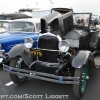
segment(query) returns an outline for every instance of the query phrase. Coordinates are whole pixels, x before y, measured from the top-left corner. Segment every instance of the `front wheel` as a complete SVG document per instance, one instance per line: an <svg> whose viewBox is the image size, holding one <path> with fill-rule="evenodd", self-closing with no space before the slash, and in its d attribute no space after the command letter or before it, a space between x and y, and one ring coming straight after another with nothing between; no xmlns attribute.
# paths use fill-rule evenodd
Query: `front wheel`
<svg viewBox="0 0 100 100"><path fill-rule="evenodd" d="M18 69L24 68L25 64L22 58L23 57L18 57L20 56L16 57L12 59L11 58L10 65L10 66L16 68L20 68ZM13 82L17 84L21 84L27 81L28 78L24 76L10 73L10 77Z"/></svg>
<svg viewBox="0 0 100 100"><path fill-rule="evenodd" d="M74 85L73 86L74 95L78 98L82 98L85 92L86 87L87 83L88 73L88 66L86 65L85 64L82 68L78 69L79 68L75 69L75 72L74 77L80 77L79 80L79 84L77 86L76 84Z"/></svg>

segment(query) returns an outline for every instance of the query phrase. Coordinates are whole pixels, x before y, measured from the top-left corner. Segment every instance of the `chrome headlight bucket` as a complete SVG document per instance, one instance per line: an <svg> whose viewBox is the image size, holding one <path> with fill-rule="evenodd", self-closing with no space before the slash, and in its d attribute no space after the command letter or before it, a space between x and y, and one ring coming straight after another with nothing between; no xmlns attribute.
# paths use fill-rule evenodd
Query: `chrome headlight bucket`
<svg viewBox="0 0 100 100"><path fill-rule="evenodd" d="M69 42L65 40L63 40L59 42L59 46L58 46L60 51L63 52L67 52L69 50L69 46L70 46Z"/></svg>
<svg viewBox="0 0 100 100"><path fill-rule="evenodd" d="M33 44L34 41L30 38L25 38L24 43L25 47L28 48L32 48Z"/></svg>

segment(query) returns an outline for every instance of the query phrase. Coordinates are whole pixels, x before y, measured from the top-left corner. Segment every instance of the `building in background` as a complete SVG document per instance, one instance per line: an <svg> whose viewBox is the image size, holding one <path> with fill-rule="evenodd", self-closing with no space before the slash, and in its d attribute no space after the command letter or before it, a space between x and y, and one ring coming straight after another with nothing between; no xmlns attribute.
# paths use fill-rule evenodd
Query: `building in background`
<svg viewBox="0 0 100 100"><path fill-rule="evenodd" d="M39 10L39 8L22 8L18 10L18 13L30 12L31 14L33 11L34 10Z"/></svg>
<svg viewBox="0 0 100 100"><path fill-rule="evenodd" d="M51 10L33 10L32 15L33 18L41 18L46 16L50 14L51 12Z"/></svg>
<svg viewBox="0 0 100 100"><path fill-rule="evenodd" d="M51 12L50 8L49 10L40 10L40 8L21 8L23 9L19 9L18 12L19 13L27 14L27 15L32 17L35 18L41 18L51 13Z"/></svg>
<svg viewBox="0 0 100 100"><path fill-rule="evenodd" d="M23 9L19 9L18 12L18 13L22 13L27 15L31 17L33 17L32 14L34 10L39 10L39 8L21 8Z"/></svg>

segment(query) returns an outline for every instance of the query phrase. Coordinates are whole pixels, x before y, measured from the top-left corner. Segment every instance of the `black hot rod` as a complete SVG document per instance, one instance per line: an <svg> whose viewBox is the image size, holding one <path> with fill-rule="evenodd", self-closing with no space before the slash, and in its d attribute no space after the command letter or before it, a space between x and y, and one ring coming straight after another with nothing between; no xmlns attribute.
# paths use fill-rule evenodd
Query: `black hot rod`
<svg viewBox="0 0 100 100"><path fill-rule="evenodd" d="M73 89L74 93L77 98L81 98L84 95L85 91L88 78L89 80L88 72L88 68L91 67L99 67L98 58L100 48L99 44L100 40L98 36L99 32L95 27L91 27L90 25L91 21L91 13L74 13L73 15L73 11L72 9L60 8L54 8L53 10L52 8L52 13L45 17L41 18L41 33L42 33L39 37L37 41L38 41L37 48L31 48L34 43L34 41L30 38L26 38L23 44L21 44L17 45L10 50L8 54L4 54L3 56L10 60L10 64L9 66L4 64L3 67L6 70L10 72L10 76L13 82L17 84L21 84L25 82L26 81L28 77L57 83L64 84L73 84Z"/></svg>

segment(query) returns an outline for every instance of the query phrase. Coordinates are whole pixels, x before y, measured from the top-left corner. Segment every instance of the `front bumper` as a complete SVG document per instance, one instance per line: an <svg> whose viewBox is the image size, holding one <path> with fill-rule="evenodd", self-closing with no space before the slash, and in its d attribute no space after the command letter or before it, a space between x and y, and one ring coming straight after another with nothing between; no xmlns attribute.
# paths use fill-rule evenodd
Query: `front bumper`
<svg viewBox="0 0 100 100"><path fill-rule="evenodd" d="M24 76L37 79L42 80L43 80L56 83L65 84L79 84L79 78L81 77L76 77L64 76L60 76L52 74L45 73L33 71L21 69L15 68L13 68L9 66L3 64L3 69L13 74L21 75Z"/></svg>

